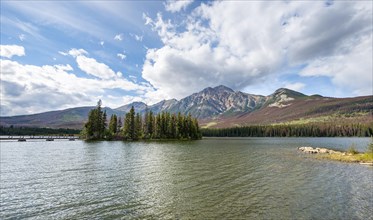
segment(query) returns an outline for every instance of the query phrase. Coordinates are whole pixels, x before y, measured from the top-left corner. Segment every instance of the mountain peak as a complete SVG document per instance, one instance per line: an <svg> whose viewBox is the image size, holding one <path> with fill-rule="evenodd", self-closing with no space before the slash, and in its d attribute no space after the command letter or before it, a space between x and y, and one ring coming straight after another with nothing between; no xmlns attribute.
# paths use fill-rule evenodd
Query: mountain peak
<svg viewBox="0 0 373 220"><path fill-rule="evenodd" d="M285 88L280 88L276 90L272 95L272 96L276 96L284 94L290 97L296 98L299 97L304 97L307 95L303 95L305 94L289 89Z"/></svg>
<svg viewBox="0 0 373 220"><path fill-rule="evenodd" d="M137 102L132 102L132 103L121 106L113 110L128 112L131 108L133 106L136 110L140 110L141 111L147 108L147 106L144 102L136 101Z"/></svg>
<svg viewBox="0 0 373 220"><path fill-rule="evenodd" d="M235 91L230 88L224 85L220 85L215 87L212 89L219 91L224 91L233 92Z"/></svg>

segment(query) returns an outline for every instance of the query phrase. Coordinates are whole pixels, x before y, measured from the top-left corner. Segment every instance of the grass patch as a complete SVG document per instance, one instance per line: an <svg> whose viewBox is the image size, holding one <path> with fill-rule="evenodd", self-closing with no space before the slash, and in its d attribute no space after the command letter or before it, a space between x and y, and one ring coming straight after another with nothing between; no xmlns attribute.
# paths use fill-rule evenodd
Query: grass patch
<svg viewBox="0 0 373 220"><path fill-rule="evenodd" d="M355 163L359 162L368 163L373 163L373 154L371 153L360 153L354 154L335 153L331 154L319 154L318 153L317 158L324 159L326 159L344 162L351 162Z"/></svg>
<svg viewBox="0 0 373 220"><path fill-rule="evenodd" d="M347 152L349 154L354 155L359 153L356 149L355 145L354 144L350 146Z"/></svg>
<svg viewBox="0 0 373 220"><path fill-rule="evenodd" d="M303 125L312 123L316 123L333 122L336 120L341 121L349 119L356 117L360 117L365 116L369 114L369 112L356 112L352 113L348 113L342 114L344 113L338 113L322 116L315 117L309 118L302 118L286 122L273 123L270 125Z"/></svg>
<svg viewBox="0 0 373 220"><path fill-rule="evenodd" d="M207 128L217 125L217 122L209 122L209 123L201 127L202 128Z"/></svg>

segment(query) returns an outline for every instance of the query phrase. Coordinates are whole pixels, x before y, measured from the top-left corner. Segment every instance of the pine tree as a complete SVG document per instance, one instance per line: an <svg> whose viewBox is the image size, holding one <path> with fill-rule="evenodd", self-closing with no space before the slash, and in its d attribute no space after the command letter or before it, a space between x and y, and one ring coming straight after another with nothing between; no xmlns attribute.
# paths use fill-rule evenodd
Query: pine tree
<svg viewBox="0 0 373 220"><path fill-rule="evenodd" d="M170 123L170 127L171 133L170 131L171 135L171 138L176 139L178 137L177 124L177 119L175 114L172 114Z"/></svg>
<svg viewBox="0 0 373 220"><path fill-rule="evenodd" d="M100 135L100 139L104 138L105 134L105 132L107 125L107 118L106 109L102 115L101 126Z"/></svg>
<svg viewBox="0 0 373 220"><path fill-rule="evenodd" d="M118 125L117 118L117 117L114 113L112 116L111 114L109 125L109 130L111 134L115 135L117 132Z"/></svg>
<svg viewBox="0 0 373 220"><path fill-rule="evenodd" d="M117 132L120 132L122 127L122 122L121 117L119 117L117 123Z"/></svg>
<svg viewBox="0 0 373 220"><path fill-rule="evenodd" d="M136 132L135 128L136 130L135 123L135 111L133 106L132 106L129 113L129 138L132 140L136 140Z"/></svg>
<svg viewBox="0 0 373 220"><path fill-rule="evenodd" d="M148 112L148 108L146 106L144 117L142 130L143 132L143 138L148 139L149 137L148 122L149 122L148 118L149 116Z"/></svg>
<svg viewBox="0 0 373 220"><path fill-rule="evenodd" d="M86 131L86 138L89 139L101 139L104 137L104 133L106 118L106 111L103 115L101 108L102 103L100 99L97 104L96 109L92 109L89 113L88 118L88 120L84 127L85 127Z"/></svg>
<svg viewBox="0 0 373 220"><path fill-rule="evenodd" d="M134 140L138 140L138 139L142 138L142 130L143 126L142 125L142 121L141 117L139 113L137 113L135 119L135 131Z"/></svg>
<svg viewBox="0 0 373 220"><path fill-rule="evenodd" d="M131 125L130 118L130 113L127 113L124 117L124 123L122 133L122 137L123 135L124 139L128 139L130 136L130 123Z"/></svg>
<svg viewBox="0 0 373 220"><path fill-rule="evenodd" d="M152 138L154 134L154 128L155 122L154 124L155 119L154 121L154 116L152 111L149 112L149 113L147 125L147 131L149 135L150 138Z"/></svg>

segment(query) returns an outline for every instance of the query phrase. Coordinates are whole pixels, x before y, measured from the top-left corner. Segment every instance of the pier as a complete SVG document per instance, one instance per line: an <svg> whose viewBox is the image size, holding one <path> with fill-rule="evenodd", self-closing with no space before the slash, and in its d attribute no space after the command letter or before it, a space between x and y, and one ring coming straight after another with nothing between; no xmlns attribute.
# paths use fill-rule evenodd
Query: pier
<svg viewBox="0 0 373 220"><path fill-rule="evenodd" d="M60 136L56 135L50 136L37 136L32 135L28 136L0 136L0 140L2 141L4 140L9 141L13 141L24 142L30 140L43 140L47 141L62 140L74 141L80 138L78 137L80 136Z"/></svg>

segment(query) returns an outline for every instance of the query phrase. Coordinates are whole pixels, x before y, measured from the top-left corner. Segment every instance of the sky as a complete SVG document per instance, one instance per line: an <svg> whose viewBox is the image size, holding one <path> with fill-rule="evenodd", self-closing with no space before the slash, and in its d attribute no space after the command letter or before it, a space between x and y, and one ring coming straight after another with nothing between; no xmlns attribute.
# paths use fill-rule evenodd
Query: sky
<svg viewBox="0 0 373 220"><path fill-rule="evenodd" d="M373 94L372 33L372 1L200 1L187 0L183 1L1 1L1 32L0 55L1 76L0 93L1 103L0 116L6 116L35 113L81 106L94 106L100 98L105 106L115 108L136 101L153 104L165 99L175 98L179 100L207 87L225 85L235 90L252 94L269 95L279 88L283 87L302 92L309 95L316 94L333 97L353 97Z"/></svg>

